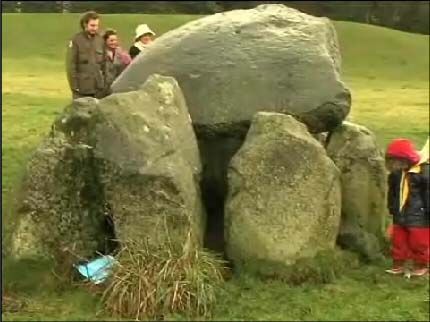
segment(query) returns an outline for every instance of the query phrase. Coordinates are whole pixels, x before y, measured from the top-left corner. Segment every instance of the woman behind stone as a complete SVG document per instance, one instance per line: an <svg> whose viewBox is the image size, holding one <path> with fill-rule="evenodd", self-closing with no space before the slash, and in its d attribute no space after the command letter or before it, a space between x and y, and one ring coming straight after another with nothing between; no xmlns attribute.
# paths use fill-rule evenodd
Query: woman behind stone
<svg viewBox="0 0 430 322"><path fill-rule="evenodd" d="M147 46L153 41L153 37L155 36L155 33L149 28L147 24L141 24L136 28L135 33L135 42L130 48L129 52L131 59L133 59L143 51L144 51Z"/></svg>
<svg viewBox="0 0 430 322"><path fill-rule="evenodd" d="M103 38L105 43L106 51L106 62L105 81L106 91L105 96L111 94L111 86L114 81L130 63L131 59L127 52L124 51L119 45L119 41L118 36L116 31L112 29L109 29L104 33Z"/></svg>

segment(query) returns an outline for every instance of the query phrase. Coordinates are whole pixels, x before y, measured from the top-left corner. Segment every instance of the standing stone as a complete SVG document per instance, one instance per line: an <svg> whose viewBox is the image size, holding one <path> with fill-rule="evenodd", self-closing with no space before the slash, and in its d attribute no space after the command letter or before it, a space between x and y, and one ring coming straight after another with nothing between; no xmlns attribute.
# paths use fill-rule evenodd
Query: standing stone
<svg viewBox="0 0 430 322"><path fill-rule="evenodd" d="M228 172L229 195L226 205L226 228L227 255L237 264L264 260L288 265L294 264L297 259L315 256L318 251L334 249L340 221L340 205L341 201L339 172L335 165L327 156L323 147L307 130L305 126L290 116L281 114L260 112L254 118L244 144L232 160Z"/></svg>
<svg viewBox="0 0 430 322"><path fill-rule="evenodd" d="M120 242L147 240L150 244L159 245L169 240L175 245L183 245L189 231L202 244L205 221L205 217L200 198L199 184L201 172L201 166L197 143L186 104L176 79L153 74L139 90L132 92L112 95L95 104L91 118L97 120L90 129L91 134L89 144L94 146L94 156L100 168L100 181L104 188L106 201L112 213L116 236Z"/></svg>
<svg viewBox="0 0 430 322"><path fill-rule="evenodd" d="M384 219L387 215L386 200L386 172L383 154L378 147L374 135L365 127L348 122L345 122L330 134L326 151L341 171L342 191L342 219L338 239L339 244L349 249L354 250L368 258L373 258L380 250L379 242L383 237Z"/></svg>
<svg viewBox="0 0 430 322"><path fill-rule="evenodd" d="M87 156L87 149L78 144L70 144L60 133L53 137L47 138L35 152L28 163L26 176L22 184L15 215L16 225L12 235L11 244L11 255L17 258L34 257L50 257L67 249L79 260L93 256L98 252L103 252L108 242L104 233L106 225L100 198L96 187L92 186L94 174L90 159Z"/></svg>
<svg viewBox="0 0 430 322"><path fill-rule="evenodd" d="M209 127L211 130L232 132L236 124L245 121L249 123L256 111L270 111L291 114L302 120L315 132L330 130L343 121L350 109L350 93L340 78L341 59L335 28L327 18L317 18L280 4L265 4L249 10L234 10L201 18L164 34L148 47L144 55L139 56L114 83L112 87L114 92L123 92L137 89L151 74L156 73L171 76L178 80L187 101L194 125Z"/></svg>

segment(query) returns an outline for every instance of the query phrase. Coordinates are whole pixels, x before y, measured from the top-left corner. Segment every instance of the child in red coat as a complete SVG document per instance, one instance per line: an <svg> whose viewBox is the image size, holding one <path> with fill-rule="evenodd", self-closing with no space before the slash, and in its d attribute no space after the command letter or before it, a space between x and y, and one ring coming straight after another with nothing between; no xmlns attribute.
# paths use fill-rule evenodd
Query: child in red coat
<svg viewBox="0 0 430 322"><path fill-rule="evenodd" d="M429 189L429 169L428 156L421 157L410 140L404 139L396 139L391 142L388 147L386 153L386 159L387 167L390 171L388 182L388 206L390 214L393 216L392 249L393 267L386 272L397 275L405 273L404 265L407 260L413 260L415 269L411 272L411 276L423 276L429 274L430 240Z"/></svg>

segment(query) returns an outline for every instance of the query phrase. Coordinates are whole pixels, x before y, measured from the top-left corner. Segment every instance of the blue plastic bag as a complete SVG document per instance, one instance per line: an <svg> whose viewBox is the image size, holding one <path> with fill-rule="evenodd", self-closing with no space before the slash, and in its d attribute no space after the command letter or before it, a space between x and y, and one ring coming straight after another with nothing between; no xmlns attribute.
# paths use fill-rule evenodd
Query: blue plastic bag
<svg viewBox="0 0 430 322"><path fill-rule="evenodd" d="M110 270L115 263L116 262L113 256L109 255L106 255L101 257L84 264L79 265L75 265L79 273L95 284L99 284L105 281L105 279L109 276Z"/></svg>

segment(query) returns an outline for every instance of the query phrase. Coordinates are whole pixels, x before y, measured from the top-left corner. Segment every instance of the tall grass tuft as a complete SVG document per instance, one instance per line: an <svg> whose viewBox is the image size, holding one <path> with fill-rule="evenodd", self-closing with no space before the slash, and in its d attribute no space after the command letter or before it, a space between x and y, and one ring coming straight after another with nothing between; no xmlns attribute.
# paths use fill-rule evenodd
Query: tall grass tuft
<svg viewBox="0 0 430 322"><path fill-rule="evenodd" d="M118 263L113 270L106 289L102 297L105 309L114 316L131 319L163 319L166 315L175 314L183 314L189 317L209 317L216 301L215 293L222 284L223 280L222 274L225 262L215 255L194 245L189 234L188 239L183 248L173 247L171 243L166 243L157 247L151 246L145 242L128 241L122 244L122 248L117 257Z"/></svg>

